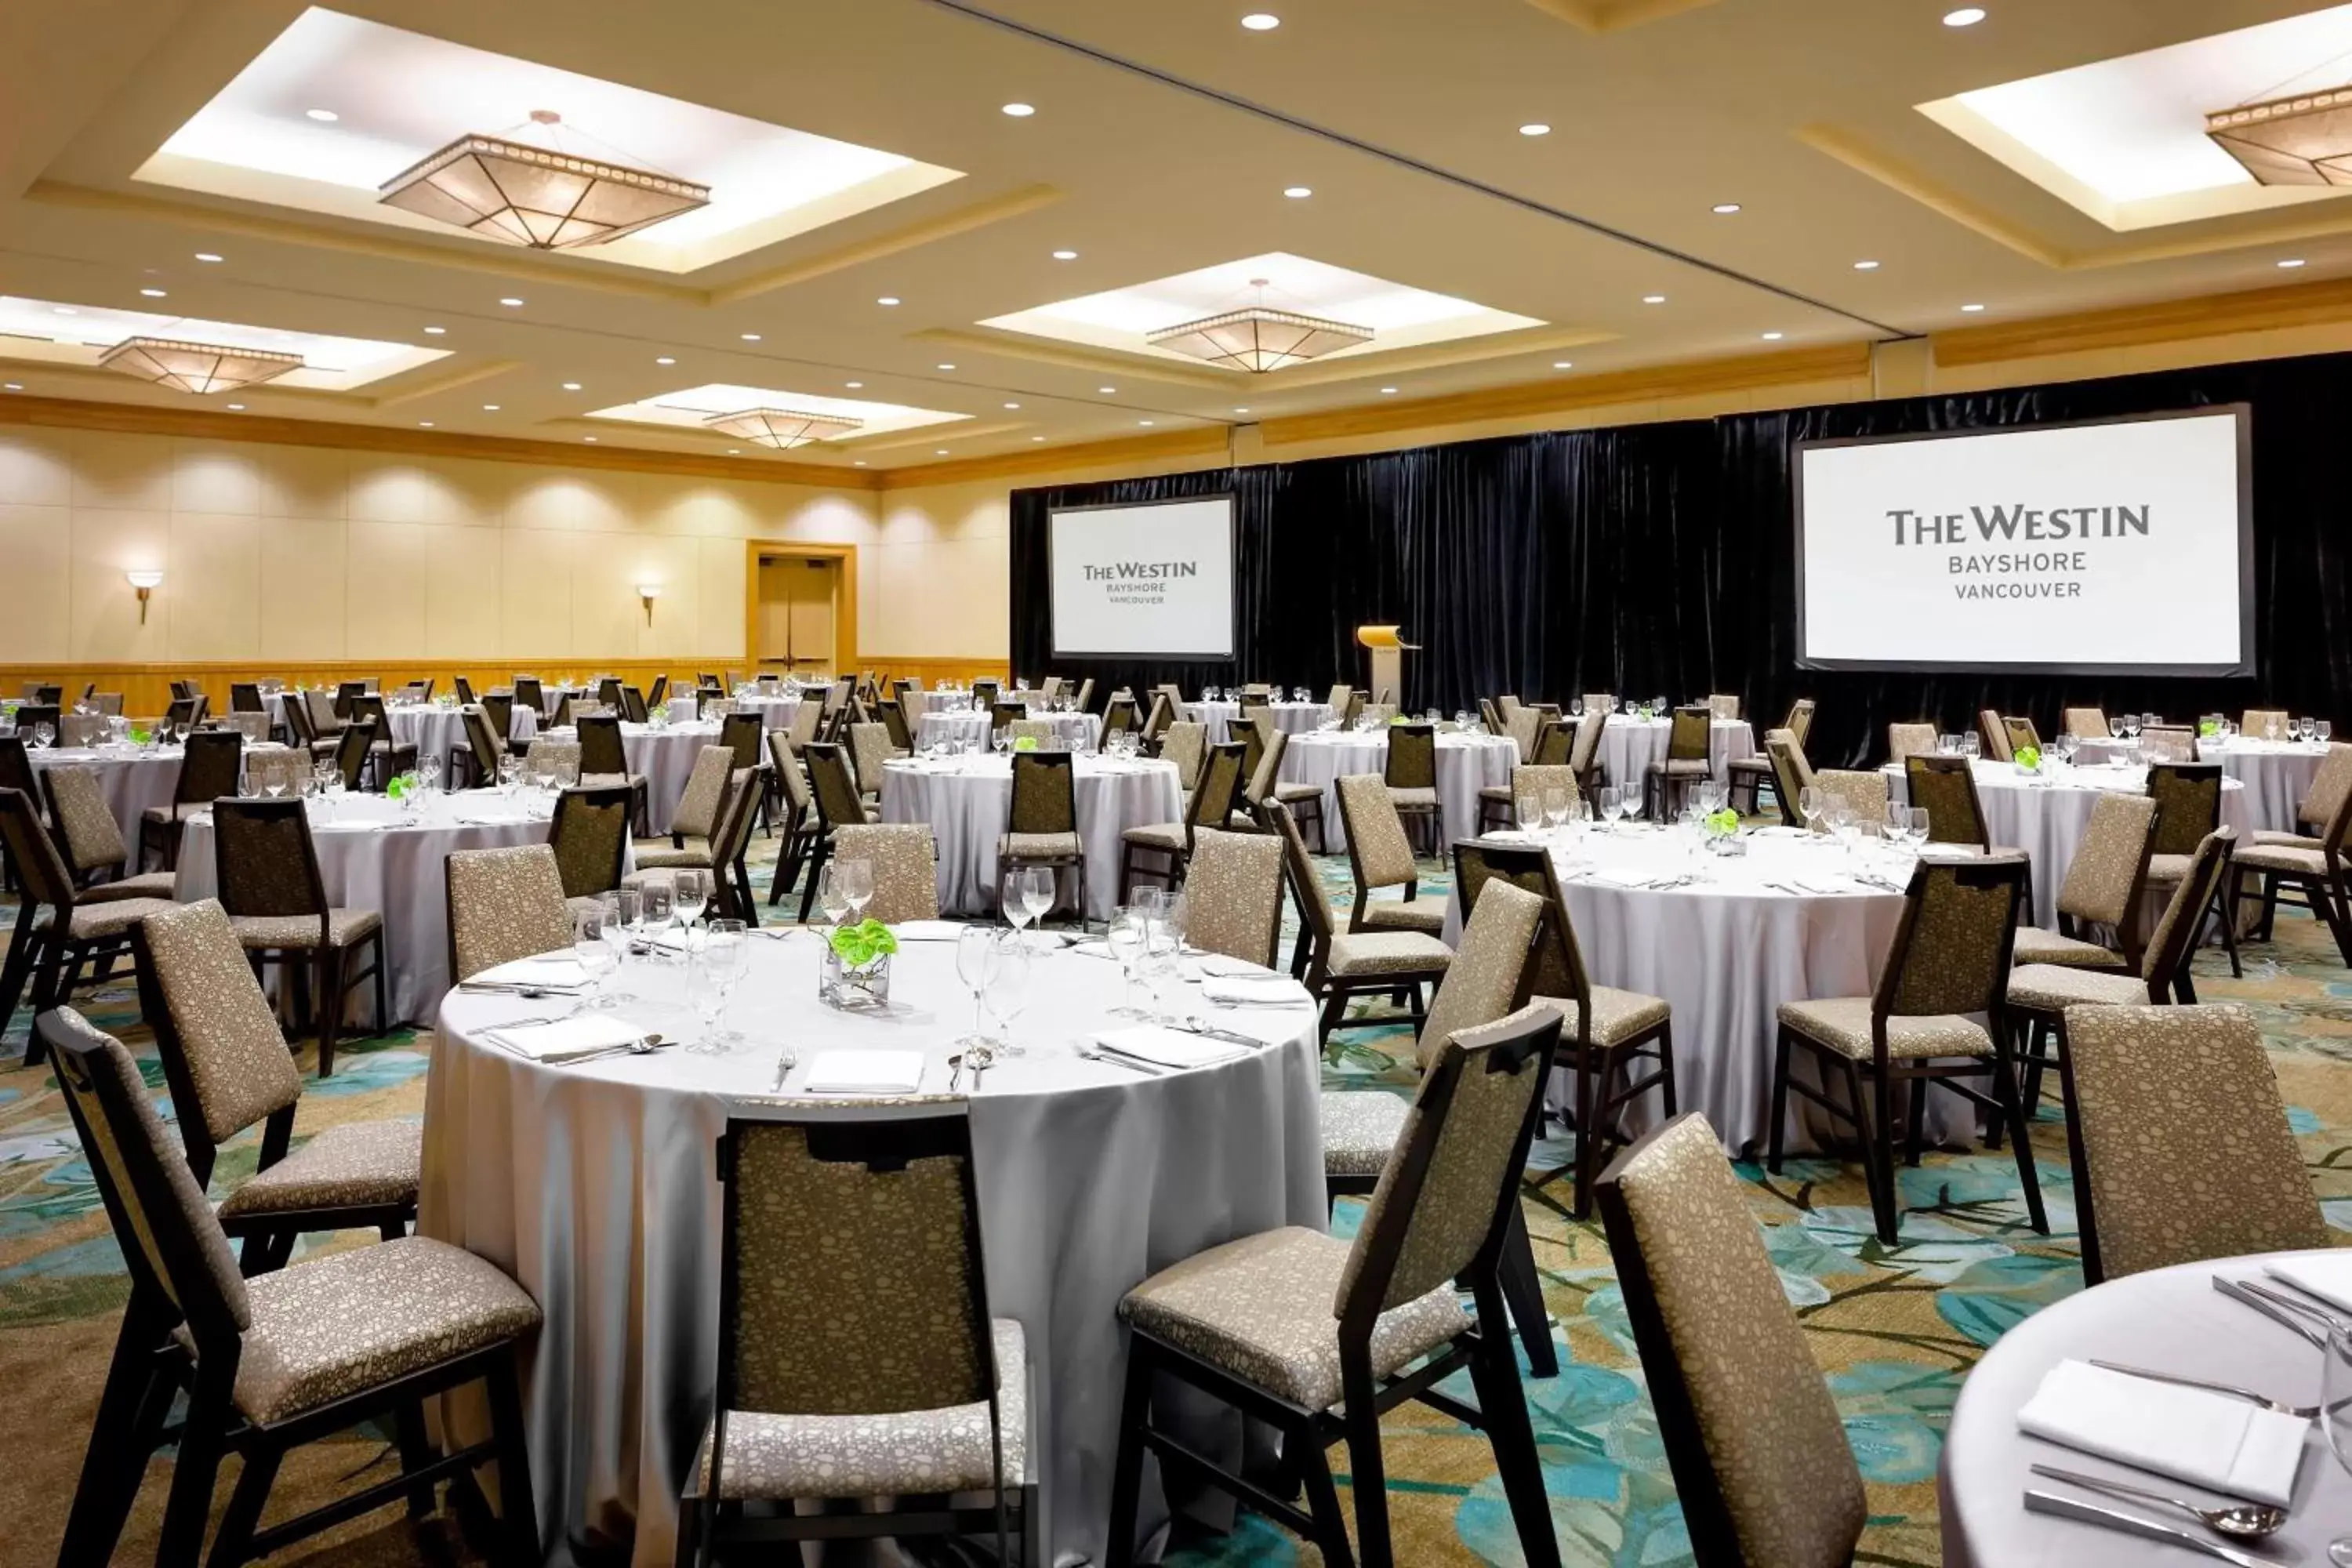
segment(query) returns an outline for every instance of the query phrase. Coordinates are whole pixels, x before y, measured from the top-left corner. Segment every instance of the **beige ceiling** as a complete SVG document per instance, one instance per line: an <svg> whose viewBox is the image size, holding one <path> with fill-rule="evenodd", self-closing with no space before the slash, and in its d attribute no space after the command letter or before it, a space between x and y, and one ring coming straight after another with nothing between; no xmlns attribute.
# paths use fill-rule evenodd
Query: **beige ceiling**
<svg viewBox="0 0 2352 1568"><path fill-rule="evenodd" d="M660 273L135 184L131 174L302 10L299 0L12 0L0 9L0 293L127 308L155 286L189 316L446 348L449 358L349 394L260 387L240 396L255 415L716 453L715 437L585 421L585 412L715 381L954 411L968 421L865 458L882 469L1168 430L1412 399L1757 351L1847 343L2352 272L2352 205L2339 199L2118 235L1936 125L1915 104L2316 8L2273 0L1996 0L1978 27L1942 26L1947 0L1293 0L1107 6L1095 0L860 0L845 6L797 0L349 0L337 10L964 172L964 177L690 274ZM1271 250L1288 252L1544 321L1543 327L1255 378L982 328L981 321ZM0 342L0 376L35 395L187 407L191 401L99 373L9 358ZM1260 5L1283 17L1274 32L1244 31L1239 14ZM859 453L817 445L790 459L848 465Z"/></svg>

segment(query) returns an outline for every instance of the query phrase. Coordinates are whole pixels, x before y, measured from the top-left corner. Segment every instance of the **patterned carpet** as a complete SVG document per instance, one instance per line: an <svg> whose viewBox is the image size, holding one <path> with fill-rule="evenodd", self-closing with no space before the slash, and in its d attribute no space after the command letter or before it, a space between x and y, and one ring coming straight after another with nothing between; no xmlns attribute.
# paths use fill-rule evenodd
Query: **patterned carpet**
<svg viewBox="0 0 2352 1568"><path fill-rule="evenodd" d="M1934 1472L1946 1416L1977 1354L2014 1322L2081 1286L2061 1124L2046 1106L2035 1139L2054 1234L2041 1238L2026 1226L2011 1155L1947 1151L1900 1173L1906 1211L1898 1247L1875 1239L1858 1167L1794 1159L1778 1179L1743 1165L1768 1247L1837 1401L1869 1490L1871 1515L1859 1562L1928 1565L1938 1562ZM0 1565L53 1562L125 1289L119 1253L49 1074L22 1069L23 1017L0 1040L0 1379L26 1426L0 1474ZM1686 1538L1600 1229L1568 1218L1563 1190L1547 1186L1525 1200L1563 1363L1557 1378L1526 1382L1563 1557L1570 1564L1654 1568L1689 1562ZM2249 950L2247 978L2233 982L2218 955L2198 963L2200 996L2246 1005L2262 1026L2317 1189L2338 1228L2352 1226L2352 983L2319 925L2282 912L2276 943ZM1516 1538L1483 1436L1416 1405L1390 1417L1386 1455L1399 1561L1419 1565L1517 1563ZM342 1047L333 1078L307 1086L297 1136L337 1121L420 1115L431 1036L404 1031ZM417 1529L387 1510L295 1551L292 1560L340 1564L438 1564L478 1562L445 1513ZM360 1433L298 1457L278 1479L273 1519L309 1505L386 1458L380 1436ZM1316 1562L1317 1554L1265 1522L1247 1518L1232 1535L1182 1541L1171 1561L1188 1568ZM1359 1031L1326 1073L1331 1086L1411 1088L1409 1039ZM115 984L84 1005L139 1053L165 1118L170 1103L128 985ZM151 1561L169 1467L152 1468L118 1557ZM252 1170L251 1137L226 1150L214 1191L225 1192ZM1336 898L1349 886L1344 858L1320 868ZM1565 1162L1565 1147L1543 1147L1533 1163L1547 1169ZM367 1237L336 1237L308 1246L361 1245Z"/></svg>

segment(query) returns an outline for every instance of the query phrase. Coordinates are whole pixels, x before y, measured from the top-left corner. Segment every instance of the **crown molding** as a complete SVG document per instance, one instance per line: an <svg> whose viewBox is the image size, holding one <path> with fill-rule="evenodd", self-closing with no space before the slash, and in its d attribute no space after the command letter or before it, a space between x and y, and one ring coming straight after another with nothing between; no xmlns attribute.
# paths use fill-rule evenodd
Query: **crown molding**
<svg viewBox="0 0 2352 1568"><path fill-rule="evenodd" d="M1063 192L1048 184L1033 184L1018 188L791 262L757 270L731 283L712 288L701 294L699 302L713 307L723 306L971 232L1041 209L1062 199Z"/></svg>
<svg viewBox="0 0 2352 1568"><path fill-rule="evenodd" d="M2352 321L2352 278L2206 296L1937 332L1930 341L1937 366L1960 366L2136 347L2244 333L2344 324Z"/></svg>
<svg viewBox="0 0 2352 1568"><path fill-rule="evenodd" d="M887 491L1055 471L1126 465L1141 466L1195 457L1214 458L1202 467L1223 466L1231 460L1231 431L1221 425L1058 447L1039 447L1025 452L902 467L880 471L877 488Z"/></svg>
<svg viewBox="0 0 2352 1568"><path fill-rule="evenodd" d="M1062 368L1217 391L1232 390L1255 379L1236 372L1221 372L1165 358L1024 334L933 327L908 334L907 341L971 353L982 353Z"/></svg>
<svg viewBox="0 0 2352 1568"><path fill-rule="evenodd" d="M1712 4L1714 0L1528 0L1530 5L1588 33L1602 36Z"/></svg>

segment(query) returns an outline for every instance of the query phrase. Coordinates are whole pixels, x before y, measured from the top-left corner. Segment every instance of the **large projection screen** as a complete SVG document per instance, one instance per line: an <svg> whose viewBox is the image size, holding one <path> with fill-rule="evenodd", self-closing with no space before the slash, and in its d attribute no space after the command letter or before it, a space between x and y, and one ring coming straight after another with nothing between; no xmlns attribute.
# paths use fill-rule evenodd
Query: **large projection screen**
<svg viewBox="0 0 2352 1568"><path fill-rule="evenodd" d="M2247 407L2233 405L2177 413L1985 431L1801 443L1797 450L1798 662L1814 669L2210 676L2252 675L2255 661Z"/></svg>
<svg viewBox="0 0 2352 1568"><path fill-rule="evenodd" d="M1054 510L1048 518L1053 647L1055 658L1230 659L1234 657L1235 506L1230 494L1163 502Z"/></svg>

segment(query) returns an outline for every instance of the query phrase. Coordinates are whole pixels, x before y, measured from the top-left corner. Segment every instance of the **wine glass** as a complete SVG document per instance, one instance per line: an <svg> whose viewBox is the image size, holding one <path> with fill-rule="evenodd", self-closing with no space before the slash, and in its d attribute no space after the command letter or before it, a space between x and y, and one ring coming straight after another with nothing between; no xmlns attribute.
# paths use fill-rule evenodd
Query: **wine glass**
<svg viewBox="0 0 2352 1568"><path fill-rule="evenodd" d="M1542 797L1538 792L1529 791L1516 794L1514 799L1515 819L1521 833L1531 833L1544 826L1544 806Z"/></svg>
<svg viewBox="0 0 2352 1568"><path fill-rule="evenodd" d="M32 749L48 749L54 742L56 731L54 727L47 721L35 723L33 730Z"/></svg>
<svg viewBox="0 0 2352 1568"><path fill-rule="evenodd" d="M1969 759L1972 763L1981 757L1982 746L1981 737L1972 730L1964 733L1961 737L1960 753Z"/></svg>
<svg viewBox="0 0 2352 1568"><path fill-rule="evenodd" d="M417 764L417 773L423 788L426 794L437 793L439 787L442 769L442 760L438 755L428 753L419 758Z"/></svg>
<svg viewBox="0 0 2352 1568"><path fill-rule="evenodd" d="M1570 792L1561 785L1549 785L1544 788L1541 799L1544 826L1550 832L1557 833L1567 823L1570 808Z"/></svg>
<svg viewBox="0 0 2352 1568"><path fill-rule="evenodd" d="M1907 835L1915 852L1927 842L1930 834L1931 821L1929 810L1926 807L1911 807L1908 812L1907 822Z"/></svg>
<svg viewBox="0 0 2352 1568"><path fill-rule="evenodd" d="M2106 720L2111 739L2121 741L2126 735L2126 719L2121 716L2111 716Z"/></svg>
<svg viewBox="0 0 2352 1568"><path fill-rule="evenodd" d="M696 921L701 919L709 908L710 898L710 876L698 868L680 868L671 877L672 913L684 932L689 933Z"/></svg>
<svg viewBox="0 0 2352 1568"><path fill-rule="evenodd" d="M1034 866L1023 868L1019 876L1021 896L1033 922L1042 928L1042 921L1054 906L1056 897L1056 873L1052 867Z"/></svg>
<svg viewBox="0 0 2352 1568"><path fill-rule="evenodd" d="M700 1037L692 1048L699 1054L724 1054L745 1039L740 1033L722 1026L732 991L748 966L748 952L743 921L729 919L712 919L689 963L688 988L692 1005L702 1026Z"/></svg>
<svg viewBox="0 0 2352 1568"><path fill-rule="evenodd" d="M1025 1050L1012 1041L1011 1026L1028 1003L1033 958L1017 931L1000 934L993 963L984 993L984 1006L993 1025L990 1055L1022 1056Z"/></svg>
<svg viewBox="0 0 2352 1568"><path fill-rule="evenodd" d="M2315 741L2323 743L2330 742L2332 735L2332 721L2325 719L2314 720L2313 730Z"/></svg>
<svg viewBox="0 0 2352 1568"><path fill-rule="evenodd" d="M826 923L835 927L840 926L851 907L840 872L840 862L828 862L819 871L815 902Z"/></svg>
<svg viewBox="0 0 2352 1568"><path fill-rule="evenodd" d="M1797 804L1799 816L1809 830L1818 831L1824 805L1822 792L1815 786L1807 785L1801 788Z"/></svg>
<svg viewBox="0 0 2352 1568"><path fill-rule="evenodd" d="M1165 913L1160 918L1147 921L1144 944L1138 962L1138 973L1145 984L1149 1004L1144 1015L1149 1021L1160 1024L1169 1019L1162 987L1178 972L1181 937Z"/></svg>
<svg viewBox="0 0 2352 1568"><path fill-rule="evenodd" d="M848 903L850 919L856 921L863 918L863 912L875 895L875 884L872 862L862 858L836 861L842 891Z"/></svg>
<svg viewBox="0 0 2352 1568"><path fill-rule="evenodd" d="M653 877L647 879L639 891L639 915L641 932L645 938L648 953L658 961L666 959L669 951L660 939L672 919L676 897L674 881Z"/></svg>
<svg viewBox="0 0 2352 1568"><path fill-rule="evenodd" d="M1016 940L1032 916L1023 891L1025 868L1004 879L1001 890L1001 910Z"/></svg>
<svg viewBox="0 0 2352 1568"><path fill-rule="evenodd" d="M994 931L982 925L966 925L959 931L957 946L957 972L959 979L972 994L974 1021L971 1032L954 1043L968 1055L985 1047L983 1000L999 958Z"/></svg>
<svg viewBox="0 0 2352 1568"><path fill-rule="evenodd" d="M1619 785L1606 784L1599 792L1601 807L1605 831L1613 831L1613 825L1622 811L1622 790Z"/></svg>
<svg viewBox="0 0 2352 1568"><path fill-rule="evenodd" d="M1107 931L1107 944L1114 959L1120 964L1123 977L1122 1005L1111 1010L1113 1016L1133 1019L1147 1016L1133 1005L1133 988L1138 963L1146 940L1146 921L1140 910L1131 905L1116 908Z"/></svg>
<svg viewBox="0 0 2352 1568"><path fill-rule="evenodd" d="M614 1005L602 994L603 976L614 966L614 956L604 939L605 911L602 905L579 909L573 919L573 952L582 968L586 982L583 1006L593 1009Z"/></svg>
<svg viewBox="0 0 2352 1568"><path fill-rule="evenodd" d="M625 981L626 961L635 928L641 918L639 890L624 888L605 893L599 900L603 914L602 936L612 952L615 977ZM616 1003L636 1000L635 994L625 989L614 991L611 999Z"/></svg>

